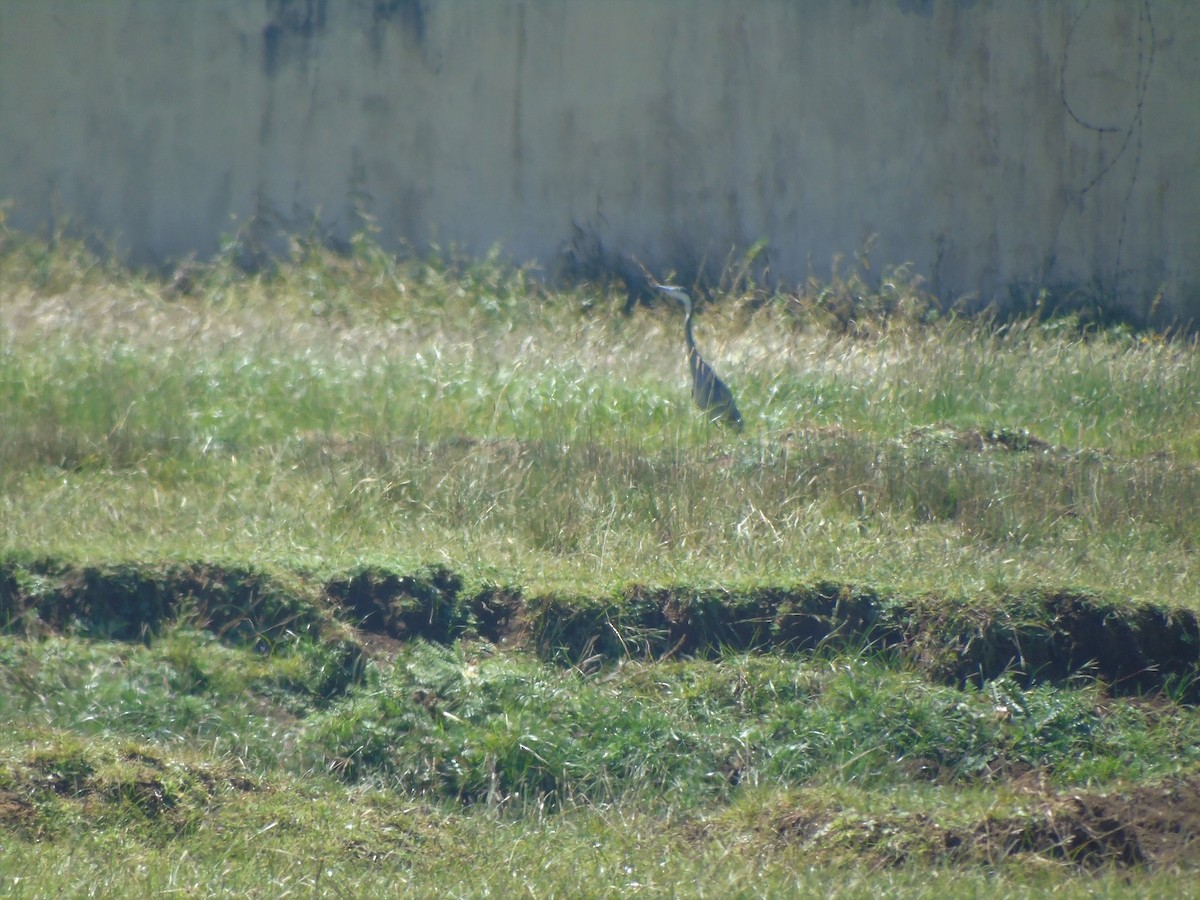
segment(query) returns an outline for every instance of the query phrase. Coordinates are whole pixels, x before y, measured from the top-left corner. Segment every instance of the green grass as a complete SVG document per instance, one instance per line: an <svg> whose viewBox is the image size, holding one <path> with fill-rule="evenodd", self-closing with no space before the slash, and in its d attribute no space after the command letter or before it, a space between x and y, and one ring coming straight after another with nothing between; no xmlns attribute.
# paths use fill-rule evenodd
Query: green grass
<svg viewBox="0 0 1200 900"><path fill-rule="evenodd" d="M741 436L707 426L690 403L678 310L640 307L626 318L623 293L603 284L555 290L494 260L392 258L361 237L346 256L297 241L293 261L250 275L232 265L244 247L167 279L126 270L59 236L51 246L4 230L0 223L0 721L0 891L18 896L150 893L745 896L1194 895L1200 731L1193 632L1200 594L1193 563L1200 530L1200 363L1193 340L1035 317L1003 323L947 316L903 268L770 294L736 268L698 317L698 340L748 419Z"/></svg>
<svg viewBox="0 0 1200 900"><path fill-rule="evenodd" d="M1029 890L1187 890L1188 857L1165 858L1131 882L1119 869L1121 844L1103 844L1103 818L1079 820L1102 836L1095 846L1077 840L1075 803L1184 777L1195 791L1200 718L1173 703L1108 698L1099 685L1022 688L1004 677L977 688L938 687L906 669L866 655L731 655L710 662L629 663L582 673L477 642L444 648L416 642L371 663L363 682L331 701L310 690L323 660L304 645L267 654L178 627L142 645L56 637L36 643L5 637L1 715L21 725L0 738L0 813L7 835L0 871L6 890L77 892L86 883L108 894L189 888L263 896L281 890L385 893L389 884L468 895L515 890L599 897L640 885L649 895L760 896L840 885L844 896L953 882L1016 897Z"/></svg>
<svg viewBox="0 0 1200 900"><path fill-rule="evenodd" d="M595 678L503 656L475 658L469 648L444 649L418 644L401 655L390 673L312 718L307 736L313 747L354 778L371 772L413 794L431 793L469 802L610 803L661 797L702 800L723 797L744 783L797 787L812 780L858 785L905 784L915 773L943 784L967 784L1037 768L1053 783L1069 785L1107 784L1122 778L1153 779L1200 763L1200 723L1183 716L1164 731L1157 729L1161 712L1124 699L1106 707L1097 684L1071 689L1041 685L1024 690L1006 676L968 689L934 685L917 673L847 655L799 662L792 658L734 657L718 662L628 664Z"/></svg>
<svg viewBox="0 0 1200 900"><path fill-rule="evenodd" d="M862 333L838 334L796 313L794 297L752 308L733 296L701 317L701 338L711 360L733 385L751 424L743 437L712 431L690 405L676 311L657 308L621 316L619 296L585 289L554 296L501 267L393 263L366 252L345 260L309 250L305 261L270 278L209 272L206 292L176 298L160 284L89 268L51 291L21 287L35 277L10 250L0 333L0 550L109 560L187 556L342 570L360 562L441 560L532 588L612 586L628 578L726 583L817 577L959 594L1054 584L1110 591L1135 599L1199 605L1189 562L1197 537L1200 367L1192 343L1114 330L1090 333L1032 319L998 329L981 322L886 320Z"/></svg>

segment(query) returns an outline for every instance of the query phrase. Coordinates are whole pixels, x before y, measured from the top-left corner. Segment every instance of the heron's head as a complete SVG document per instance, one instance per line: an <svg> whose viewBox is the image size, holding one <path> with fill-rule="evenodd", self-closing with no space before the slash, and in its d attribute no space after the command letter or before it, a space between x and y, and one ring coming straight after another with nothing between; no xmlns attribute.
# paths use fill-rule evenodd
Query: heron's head
<svg viewBox="0 0 1200 900"><path fill-rule="evenodd" d="M661 294L674 300L684 307L684 309L690 312L692 308L692 302L690 297L686 291L681 287L673 285L666 285L654 283L654 286Z"/></svg>

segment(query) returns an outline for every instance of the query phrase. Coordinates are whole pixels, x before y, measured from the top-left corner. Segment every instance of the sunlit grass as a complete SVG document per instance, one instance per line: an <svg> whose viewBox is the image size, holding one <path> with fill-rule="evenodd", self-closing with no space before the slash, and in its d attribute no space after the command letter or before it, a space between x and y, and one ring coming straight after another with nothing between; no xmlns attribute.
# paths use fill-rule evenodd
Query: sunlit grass
<svg viewBox="0 0 1200 900"><path fill-rule="evenodd" d="M0 737L0 818L6 829L0 876L8 893L194 891L265 896L280 890L388 894L405 885L418 892L558 892L592 897L636 889L649 895L772 896L816 889L850 897L870 891L905 894L966 883L1008 897L1032 890L1179 893L1195 867L1173 858L1157 871L1093 869L1055 849L1054 816L1071 813L1082 793L1119 790L1195 773L1199 743L1195 713L1172 703L1108 699L1098 685L1022 688L1005 676L974 689L935 685L870 653L798 657L732 654L716 660L621 664L583 673L475 642L449 648L415 643L373 662L365 680L329 703L312 691L324 666L317 647L300 644L271 653L227 645L181 625L138 645L65 637L0 643L0 714L16 725ZM969 839L994 832L996 844Z"/></svg>
<svg viewBox="0 0 1200 900"><path fill-rule="evenodd" d="M1189 561L1197 538L1200 370L1193 343L1113 330L1086 334L1058 320L1012 322L886 320L851 333L831 331L785 296L753 308L734 295L701 313L699 336L711 361L733 386L750 425L742 437L708 427L690 404L677 310L640 308L626 318L621 296L594 287L554 294L499 264L398 263L365 247L348 259L309 248L271 277L202 269L190 294L93 266L70 280L6 283L0 335L0 548L36 553L129 558L187 555L342 568L363 560L436 559L545 587L698 576L724 582L825 577L952 592L1052 582L1197 605Z"/></svg>
<svg viewBox="0 0 1200 900"><path fill-rule="evenodd" d="M435 563L472 582L515 586L530 603L571 596L602 605L633 584L748 589L828 581L949 610L1057 588L1200 610L1193 560L1200 531L1200 367L1194 342L1061 319L988 322L947 316L903 269L772 294L738 270L700 311L696 333L707 358L734 390L748 426L741 436L707 426L690 402L678 309L639 306L627 317L616 285L550 289L526 270L444 256L395 260L362 236L344 256L300 240L290 261L248 275L234 264L239 248L165 278L126 270L61 237L52 246L6 232L0 219L0 556L105 567L125 560L139 585L167 566L198 561L270 574L238 595L248 605L285 595L271 629L214 627L182 601L139 630L134 609L117 622L65 621L55 630L29 610L0 644L0 829L0 892L26 896L157 893L611 896L1030 896L1188 896L1195 863L1171 858L1160 870L1088 869L1053 831L1078 794L1196 777L1200 740L1185 667L1154 697L1112 696L1100 682L1029 683L1015 670L965 683L869 648L786 655L719 652L705 660L629 651L620 662L467 643L390 646L364 666L323 590L363 563L401 574ZM33 563L10 569L25 595L68 588ZM288 600L320 621L292 629Z"/></svg>

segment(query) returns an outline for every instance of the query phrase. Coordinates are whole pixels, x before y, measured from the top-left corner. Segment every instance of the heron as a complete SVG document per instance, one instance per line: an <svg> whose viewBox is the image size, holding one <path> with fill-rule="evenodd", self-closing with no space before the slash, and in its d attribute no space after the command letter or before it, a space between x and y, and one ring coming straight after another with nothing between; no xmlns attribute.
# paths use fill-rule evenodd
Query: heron
<svg viewBox="0 0 1200 900"><path fill-rule="evenodd" d="M693 383L693 397L698 407L708 415L709 421L720 423L741 432L743 425L742 418L729 388L701 356L696 346L693 333L693 303L689 293L680 286L660 284L651 279L650 283L656 291L682 305L685 311L684 330L688 361Z"/></svg>

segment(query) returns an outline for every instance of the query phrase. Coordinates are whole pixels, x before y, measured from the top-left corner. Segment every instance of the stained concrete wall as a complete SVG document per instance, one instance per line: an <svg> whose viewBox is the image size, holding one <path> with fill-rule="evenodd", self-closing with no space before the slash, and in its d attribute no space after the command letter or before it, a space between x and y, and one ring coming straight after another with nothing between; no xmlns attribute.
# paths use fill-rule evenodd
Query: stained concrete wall
<svg viewBox="0 0 1200 900"><path fill-rule="evenodd" d="M0 4L0 198L10 198L9 223L33 230L65 216L111 236L139 263L211 253L234 228L321 230L343 238L359 227L358 210L374 216L386 243L449 244L480 254L497 244L512 258L552 263L573 246L582 255L633 253L659 268L689 269L765 238L774 273L795 280L877 235L874 261L913 264L943 297L1003 298L1013 286L1074 285L1111 292L1139 305L1160 291L1167 308L1200 313L1200 4L1178 0L1068 0L1033 4L999 0L113 0L3 0Z"/></svg>

